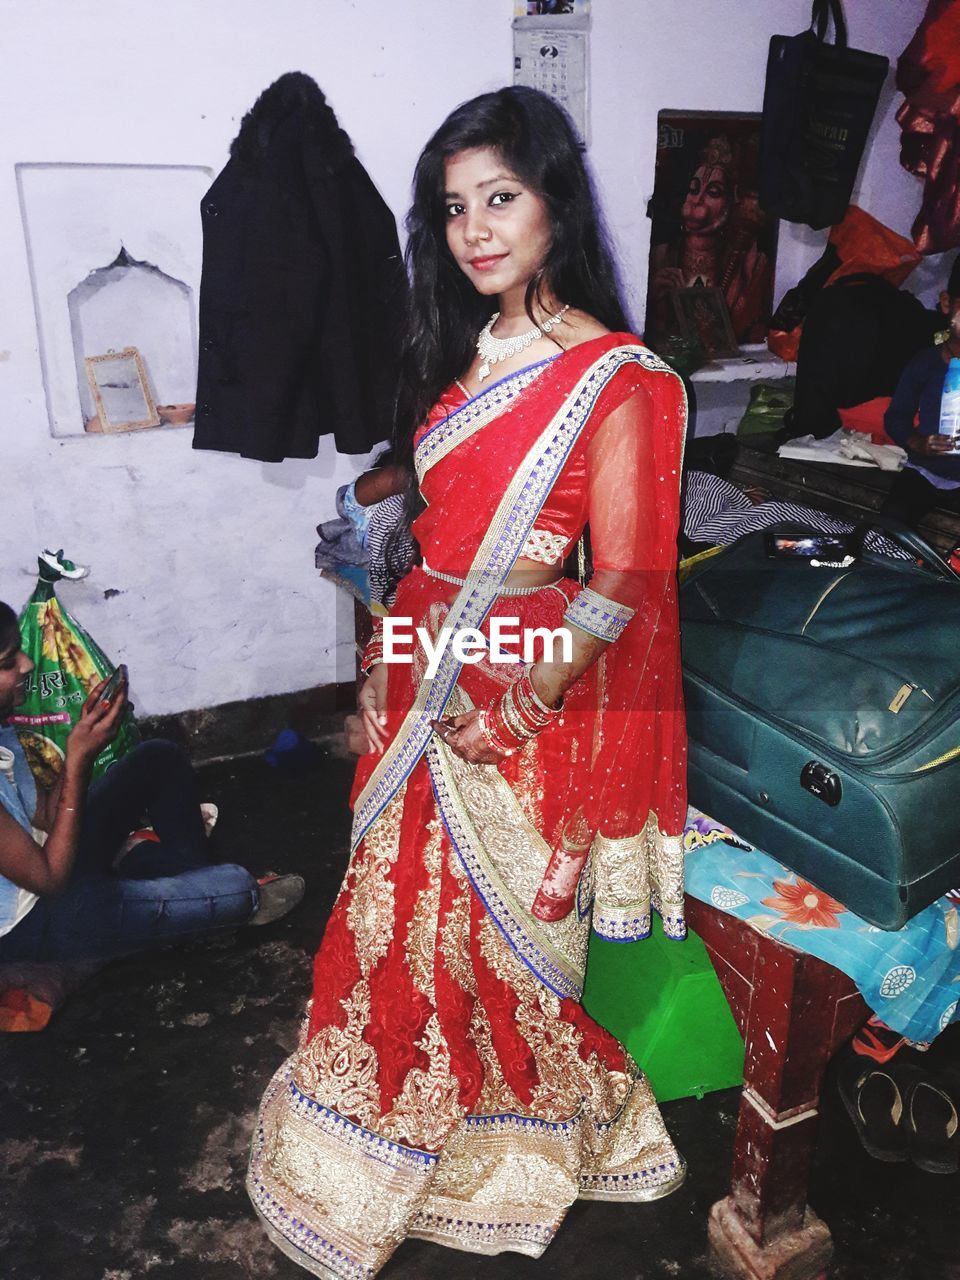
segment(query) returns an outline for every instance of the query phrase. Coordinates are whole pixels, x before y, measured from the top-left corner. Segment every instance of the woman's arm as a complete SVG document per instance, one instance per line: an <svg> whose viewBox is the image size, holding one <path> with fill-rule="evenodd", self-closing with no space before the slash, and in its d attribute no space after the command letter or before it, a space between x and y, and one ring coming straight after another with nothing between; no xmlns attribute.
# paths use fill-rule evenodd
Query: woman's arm
<svg viewBox="0 0 960 1280"><path fill-rule="evenodd" d="M895 443L907 449L919 438L914 425L925 380L930 374L929 354L926 350L909 360L898 381L894 394L884 415L884 431Z"/></svg>
<svg viewBox="0 0 960 1280"><path fill-rule="evenodd" d="M404 493L408 482L408 477L404 468L396 464L388 464L362 473L356 481L354 490L357 503L364 507L372 506L391 496Z"/></svg>
<svg viewBox="0 0 960 1280"><path fill-rule="evenodd" d="M588 510L594 571L587 591L611 603L611 612L630 619L631 629L646 628L650 640L667 586L675 572L679 478L679 458L659 462L654 433L652 396L639 389L605 419L587 450ZM568 627L572 640L572 661L539 662L531 669L531 681L540 699L556 708L569 688L596 662L614 640L615 623L604 639L578 627L575 620L587 597L568 611Z"/></svg>
<svg viewBox="0 0 960 1280"><path fill-rule="evenodd" d="M110 703L99 703L99 696L106 682L102 680L88 697L79 720L68 737L64 766L56 789L38 800L37 816L47 822L48 837L43 846L37 842L0 806L0 874L20 887L41 895L57 893L65 887L73 866L87 788L94 760L116 734L126 703L126 689L122 685Z"/></svg>

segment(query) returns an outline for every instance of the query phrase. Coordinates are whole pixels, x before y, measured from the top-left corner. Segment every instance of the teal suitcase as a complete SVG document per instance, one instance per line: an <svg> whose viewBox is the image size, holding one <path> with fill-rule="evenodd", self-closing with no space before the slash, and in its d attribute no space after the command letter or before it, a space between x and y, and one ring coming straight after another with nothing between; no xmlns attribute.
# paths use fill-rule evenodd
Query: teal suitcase
<svg viewBox="0 0 960 1280"><path fill-rule="evenodd" d="M890 526L888 532L917 558L898 560L865 551L847 568L768 558L766 532L751 534L694 567L680 592L685 700L690 747L689 792L692 804L734 829L869 922L893 930L960 881L960 577L916 535Z"/></svg>

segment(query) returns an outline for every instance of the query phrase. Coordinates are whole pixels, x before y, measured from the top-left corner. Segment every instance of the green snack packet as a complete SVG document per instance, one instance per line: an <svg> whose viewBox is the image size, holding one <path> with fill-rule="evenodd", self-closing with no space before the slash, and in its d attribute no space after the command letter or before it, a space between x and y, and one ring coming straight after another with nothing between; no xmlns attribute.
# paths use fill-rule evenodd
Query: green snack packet
<svg viewBox="0 0 960 1280"><path fill-rule="evenodd" d="M62 578L77 580L87 576L88 570L64 558L63 553L46 551L38 558L39 574L37 585L19 618L23 651L32 659L35 668L27 679L25 700L7 720L14 725L33 773L44 786L51 786L63 766L67 736L80 716L86 698L99 681L114 672L114 665L81 626L64 609L55 595L54 584ZM138 737L132 714L127 710L114 740L101 752L94 763L92 777L98 777L135 745Z"/></svg>
<svg viewBox="0 0 960 1280"><path fill-rule="evenodd" d="M792 407L794 400L795 378L784 378L773 382L758 382L751 385L749 404L737 428L737 436L775 432L783 426L786 412Z"/></svg>

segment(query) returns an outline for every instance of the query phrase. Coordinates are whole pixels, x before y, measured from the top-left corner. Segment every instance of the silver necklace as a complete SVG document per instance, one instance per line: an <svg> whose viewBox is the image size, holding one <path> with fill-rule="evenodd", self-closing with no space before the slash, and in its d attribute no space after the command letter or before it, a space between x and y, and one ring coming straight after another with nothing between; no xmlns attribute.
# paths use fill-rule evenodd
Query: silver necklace
<svg viewBox="0 0 960 1280"><path fill-rule="evenodd" d="M558 312L526 332L506 338L496 338L491 331L499 316L499 312L494 313L479 334L476 345L477 350L483 362L478 369L477 379L480 383L491 373L491 366L515 356L527 349L537 338L552 331L555 326L562 322L563 317L570 307L567 303Z"/></svg>

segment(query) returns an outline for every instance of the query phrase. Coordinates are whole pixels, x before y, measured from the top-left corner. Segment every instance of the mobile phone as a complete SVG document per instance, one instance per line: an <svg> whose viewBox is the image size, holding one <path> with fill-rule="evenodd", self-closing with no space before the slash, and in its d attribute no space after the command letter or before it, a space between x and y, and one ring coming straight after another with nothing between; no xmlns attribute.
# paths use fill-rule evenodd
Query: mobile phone
<svg viewBox="0 0 960 1280"><path fill-rule="evenodd" d="M127 683L127 669L125 664L120 664L110 677L106 685L102 691L98 699L98 703L109 702L113 698L121 684Z"/></svg>
<svg viewBox="0 0 960 1280"><path fill-rule="evenodd" d="M852 555L850 535L813 532L808 530L770 531L765 536L766 556L773 558L779 558L839 562Z"/></svg>

